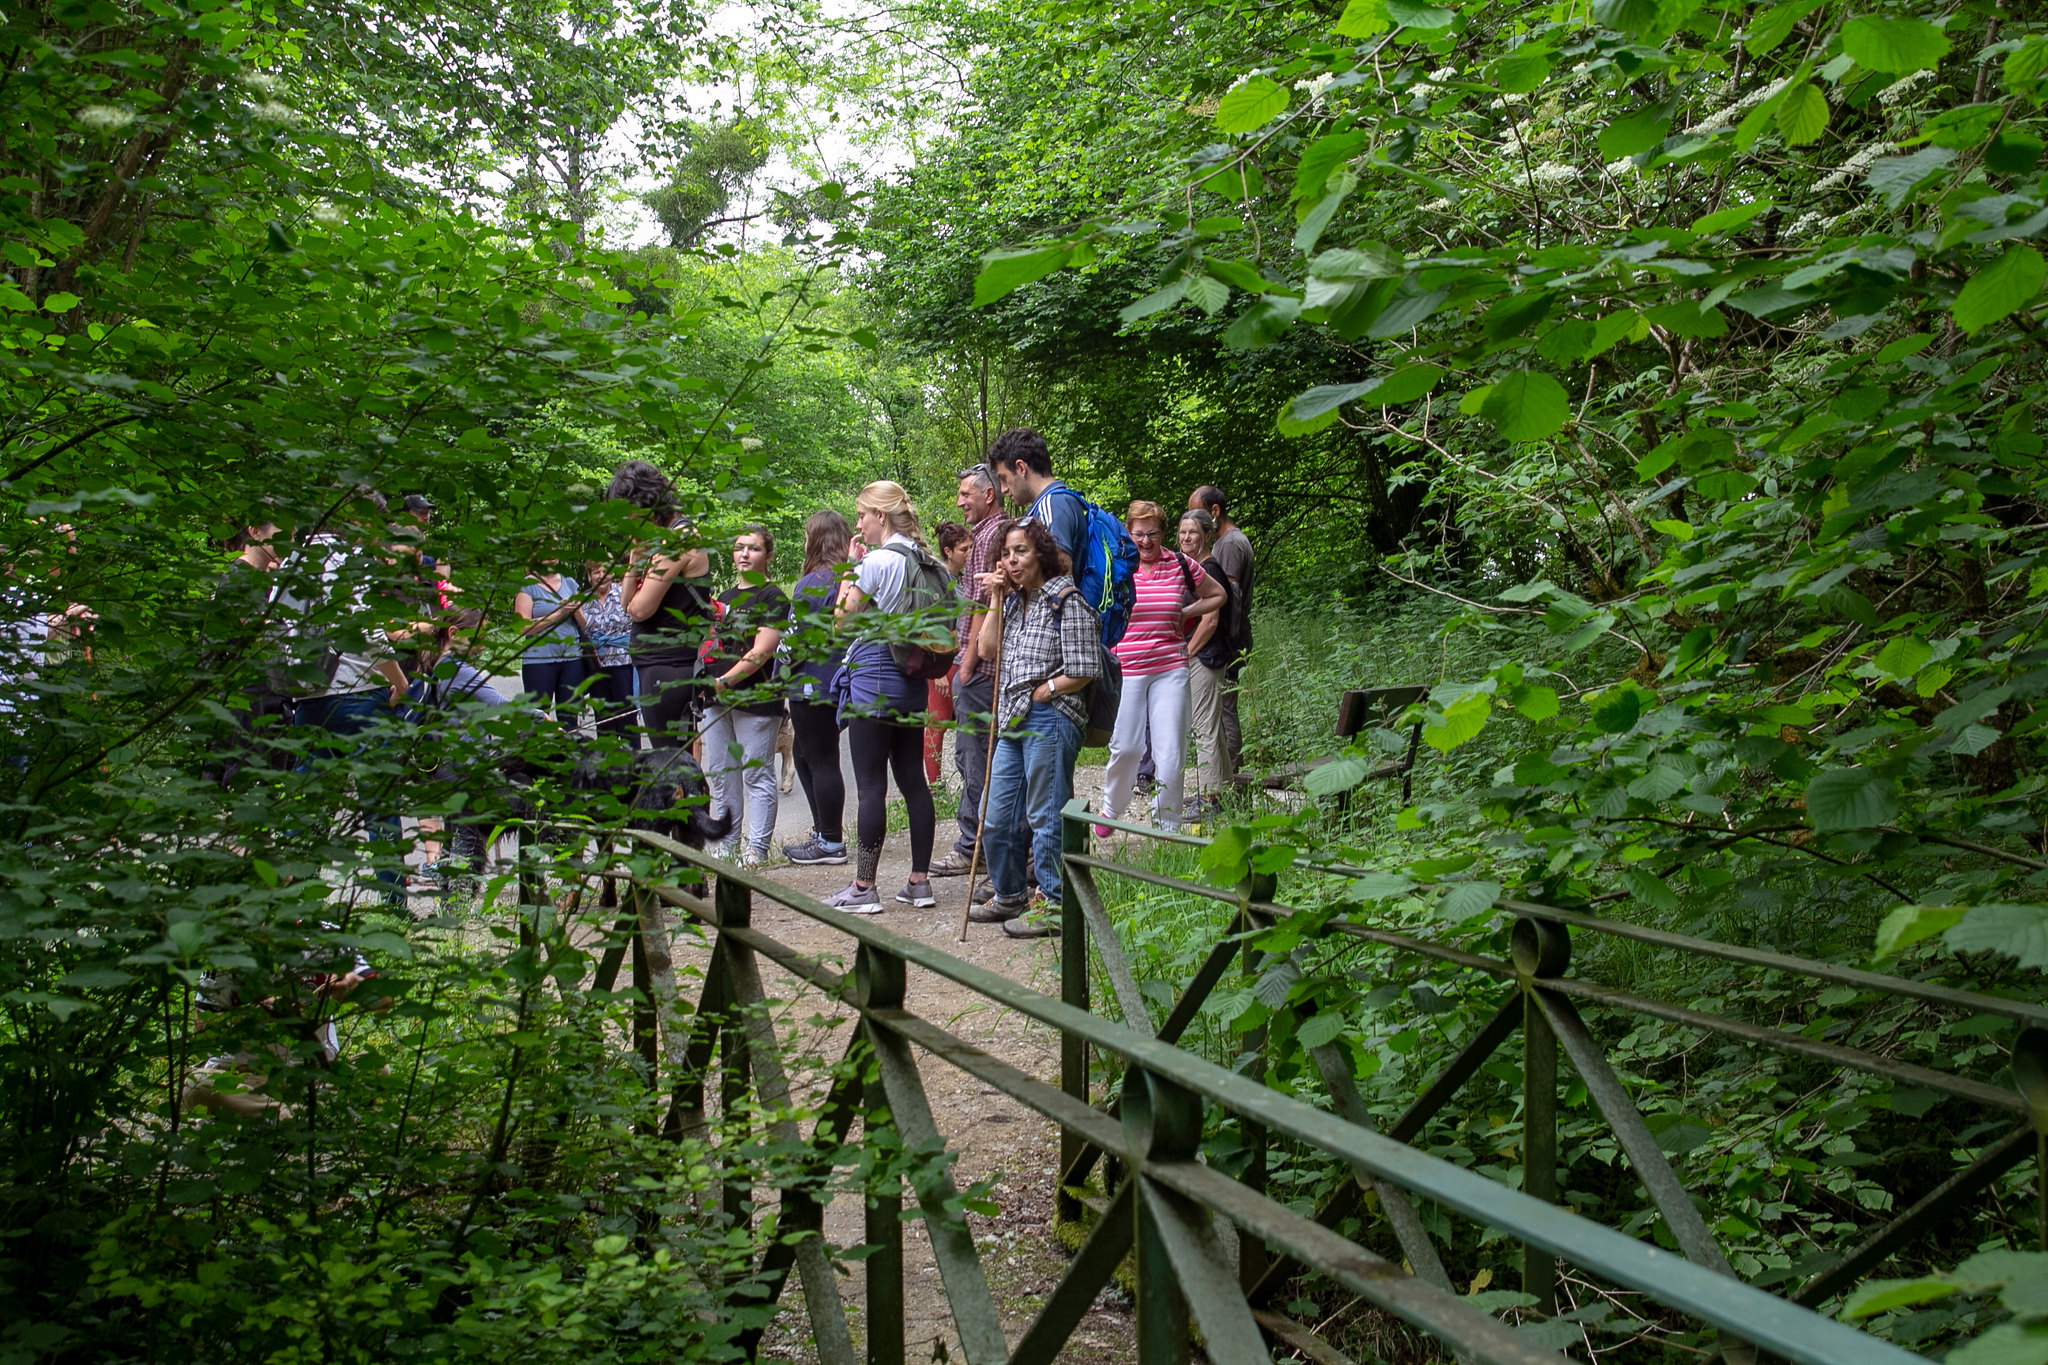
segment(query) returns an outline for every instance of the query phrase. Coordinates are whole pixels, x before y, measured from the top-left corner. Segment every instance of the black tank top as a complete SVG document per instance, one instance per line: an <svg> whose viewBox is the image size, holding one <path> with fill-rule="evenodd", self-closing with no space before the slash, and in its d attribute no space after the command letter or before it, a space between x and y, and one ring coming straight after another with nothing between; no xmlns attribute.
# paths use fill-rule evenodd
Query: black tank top
<svg viewBox="0 0 2048 1365"><path fill-rule="evenodd" d="M631 659L636 666L693 667L697 664L699 647L707 636L712 618L710 580L677 578L670 583L658 609L645 620L633 621Z"/></svg>

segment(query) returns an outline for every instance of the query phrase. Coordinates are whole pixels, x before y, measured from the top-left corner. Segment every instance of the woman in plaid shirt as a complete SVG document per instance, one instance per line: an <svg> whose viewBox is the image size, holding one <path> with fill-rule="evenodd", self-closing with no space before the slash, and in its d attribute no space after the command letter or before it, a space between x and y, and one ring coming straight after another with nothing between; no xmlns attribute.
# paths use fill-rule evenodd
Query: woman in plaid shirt
<svg viewBox="0 0 2048 1365"><path fill-rule="evenodd" d="M1103 673L1099 625L1068 573L1066 559L1044 524L1022 519L1005 528L998 564L980 580L1003 609L985 615L978 650L984 655L1000 654L995 704L997 739L983 830L995 899L970 911L972 921L1002 923L1010 937L1031 938L1057 933L1060 889L1060 812L1072 794L1073 771L1088 717L1087 686ZM1046 898L1045 914L1026 920L1025 861L1028 846L1036 862L1038 884Z"/></svg>

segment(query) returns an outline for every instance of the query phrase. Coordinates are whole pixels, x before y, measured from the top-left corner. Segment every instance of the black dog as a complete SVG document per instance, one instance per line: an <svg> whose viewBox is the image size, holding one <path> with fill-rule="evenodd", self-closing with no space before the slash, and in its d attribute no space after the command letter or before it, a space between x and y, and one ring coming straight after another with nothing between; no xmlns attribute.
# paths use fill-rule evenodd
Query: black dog
<svg viewBox="0 0 2048 1365"><path fill-rule="evenodd" d="M546 746L544 731L541 746L526 745L521 752L507 755L497 767L507 784L511 813L538 826L544 841L574 843L592 832L585 826L565 827L554 823L561 804L553 801L547 811L534 798L547 778L566 779L568 801L580 805L581 799L610 795L629 808L627 827L659 834L697 850L730 834L734 818L710 815L708 786L698 765L686 749L629 750L609 745L593 746L566 739L559 747Z"/></svg>

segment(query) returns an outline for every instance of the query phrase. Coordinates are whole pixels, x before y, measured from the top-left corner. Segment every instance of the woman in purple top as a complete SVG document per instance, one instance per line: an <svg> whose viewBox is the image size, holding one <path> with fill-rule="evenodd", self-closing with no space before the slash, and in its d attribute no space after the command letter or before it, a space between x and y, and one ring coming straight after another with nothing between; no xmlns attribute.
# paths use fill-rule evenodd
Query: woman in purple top
<svg viewBox="0 0 2048 1365"><path fill-rule="evenodd" d="M792 623L786 639L796 663L789 681L788 710L794 735L793 751L797 773L813 816L813 835L801 843L783 845L783 853L792 863L844 865L848 858L843 836L845 788L840 761L840 731L831 683L842 664L842 646L832 618L839 590L839 570L850 559L851 529L840 512L823 510L813 513L805 525L803 571L792 592Z"/></svg>

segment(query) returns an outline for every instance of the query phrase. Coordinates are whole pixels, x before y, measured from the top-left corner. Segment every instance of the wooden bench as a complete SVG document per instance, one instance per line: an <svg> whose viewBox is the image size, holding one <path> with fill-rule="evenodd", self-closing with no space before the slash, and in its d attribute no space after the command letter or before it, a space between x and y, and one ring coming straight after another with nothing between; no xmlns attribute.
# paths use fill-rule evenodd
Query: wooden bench
<svg viewBox="0 0 2048 1365"><path fill-rule="evenodd" d="M1340 697L1334 737L1347 744L1368 728L1390 727L1404 709L1425 699L1429 690L1419 685L1347 690ZM1271 791L1297 787L1307 772L1332 760L1327 758L1314 763L1292 764L1261 774L1237 773L1232 781L1241 788L1254 787ZM1419 752L1422 724L1412 725L1406 752L1400 759L1383 762L1366 773L1365 781L1401 777L1403 803L1411 799L1412 771ZM1350 792L1339 794L1338 809L1348 808Z"/></svg>

